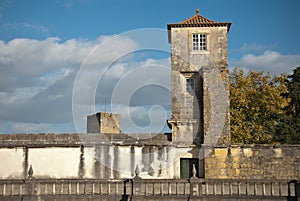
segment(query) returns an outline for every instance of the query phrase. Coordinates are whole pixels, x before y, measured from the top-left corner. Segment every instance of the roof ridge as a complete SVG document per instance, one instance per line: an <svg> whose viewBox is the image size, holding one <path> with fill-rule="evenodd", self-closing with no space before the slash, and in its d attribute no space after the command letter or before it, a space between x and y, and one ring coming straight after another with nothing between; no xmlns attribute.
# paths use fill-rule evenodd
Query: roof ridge
<svg viewBox="0 0 300 201"><path fill-rule="evenodd" d="M215 21L214 21L204 17L205 16L202 16L197 13L196 15L192 16L192 17L187 19L183 21L178 23L179 24L184 24L193 22L204 23L204 22L211 23L220 23Z"/></svg>

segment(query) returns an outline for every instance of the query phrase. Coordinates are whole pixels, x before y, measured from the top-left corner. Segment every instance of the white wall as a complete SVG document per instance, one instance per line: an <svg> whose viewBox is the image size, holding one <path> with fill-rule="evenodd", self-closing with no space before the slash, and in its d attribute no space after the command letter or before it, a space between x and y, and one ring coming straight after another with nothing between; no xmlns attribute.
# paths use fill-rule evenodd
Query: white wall
<svg viewBox="0 0 300 201"><path fill-rule="evenodd" d="M156 148L153 154L153 162L150 164L153 169L154 173L151 177L150 173L142 170L145 168L143 162L143 157L147 157L142 152L143 147L134 147L135 153L135 157L134 161L131 161L130 152L130 146L126 147L119 147L119 165L118 169L120 178L131 178L131 163L134 162L134 171L137 165L138 165L140 172L140 177L145 178L152 178L167 179L180 178L180 158L192 158L192 154L188 153L192 148L180 148L168 147L170 148L164 147L160 154ZM110 147L110 151L109 152L111 161L110 163L112 168L114 157L112 151L114 147Z"/></svg>
<svg viewBox="0 0 300 201"><path fill-rule="evenodd" d="M43 177L43 178L47 177L52 178L67 178L78 177L79 166L80 162L80 147L73 148L55 147L50 147L48 148L30 148L28 151L28 168L31 164L34 172L33 175L36 178Z"/></svg>
<svg viewBox="0 0 300 201"><path fill-rule="evenodd" d="M23 149L24 148L0 148L0 177L1 179L12 178L16 178L20 179L24 177L23 167L25 159L25 155Z"/></svg>
<svg viewBox="0 0 300 201"><path fill-rule="evenodd" d="M94 178L95 176L94 171L95 157L95 148L93 147L85 147L84 150L84 177L87 178Z"/></svg>
<svg viewBox="0 0 300 201"><path fill-rule="evenodd" d="M131 147L129 146L125 146L123 147L119 147L119 152L120 156L119 159L119 167L118 169L120 177L125 178L131 178L131 162L132 164L131 157L131 151L130 153Z"/></svg>
<svg viewBox="0 0 300 201"><path fill-rule="evenodd" d="M96 156L96 147L84 147L84 154L82 158L83 162L83 178L94 178L98 175L103 178L105 174L108 178L132 178L134 171L138 165L140 173L139 176L143 178L152 178L165 179L180 178L180 158L191 158L192 154L188 153L192 150L188 148L166 147L158 149L158 147L147 147L145 152L142 150L146 147L138 146L134 146L134 159L131 155L131 146L109 146L107 150L100 147L97 148L101 151L101 155L98 160ZM38 178L79 178L79 175L81 151L80 147L46 147L44 148L28 148L28 169L32 164L33 172L33 177ZM25 148L20 147L18 148L0 148L0 179L13 178L24 178L25 154ZM114 152L116 147L118 155ZM119 162L114 162L116 158ZM98 164L98 169L94 166ZM152 169L153 173L148 171ZM100 164L95 161L99 160ZM96 169L100 172L95 172Z"/></svg>

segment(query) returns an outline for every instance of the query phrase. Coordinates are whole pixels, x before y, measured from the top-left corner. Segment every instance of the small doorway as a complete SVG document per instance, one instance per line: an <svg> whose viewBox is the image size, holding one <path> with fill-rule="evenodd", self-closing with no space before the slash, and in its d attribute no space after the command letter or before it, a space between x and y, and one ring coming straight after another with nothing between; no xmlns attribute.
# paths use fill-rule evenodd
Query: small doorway
<svg viewBox="0 0 300 201"><path fill-rule="evenodd" d="M196 175L199 179L199 159L197 158L181 158L180 161L180 178L185 179L191 178L193 175L193 164L195 164L195 167L197 171Z"/></svg>

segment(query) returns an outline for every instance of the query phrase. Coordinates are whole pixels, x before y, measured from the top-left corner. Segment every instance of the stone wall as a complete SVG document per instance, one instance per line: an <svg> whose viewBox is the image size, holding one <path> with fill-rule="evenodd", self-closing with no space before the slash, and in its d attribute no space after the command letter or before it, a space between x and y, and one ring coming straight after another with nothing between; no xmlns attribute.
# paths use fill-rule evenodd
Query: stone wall
<svg viewBox="0 0 300 201"><path fill-rule="evenodd" d="M282 146L260 145L232 146L231 147L215 148L211 151L205 159L205 178L232 179L296 179L300 180L300 146Z"/></svg>
<svg viewBox="0 0 300 201"><path fill-rule="evenodd" d="M232 145L228 147L199 147L195 146L187 147L180 147L168 140L168 135L160 134L129 135L121 134L15 134L11 135L0 135L0 179L24 179L30 176L28 172L31 165L33 169L33 177L37 179L62 179L66 178L73 179L83 178L90 179L126 179L134 177L136 173L136 168L138 167L140 177L144 179L180 179L180 160L190 158L199 159L199 168L197 172L199 176L208 179L273 179L296 180L300 180L300 146L243 145L244 146Z"/></svg>
<svg viewBox="0 0 300 201"><path fill-rule="evenodd" d="M103 112L99 112L99 113L87 116L87 132L90 133L112 133L116 134L121 132L120 129L121 115L119 114L115 114Z"/></svg>
<svg viewBox="0 0 300 201"><path fill-rule="evenodd" d="M200 144L224 146L229 144L230 140L229 113L229 85L228 62L228 55L227 26L223 27L196 27L172 28L170 31L172 50L171 62L172 68L172 116L169 122L172 126L173 141L181 145ZM207 51L192 51L192 33L207 33ZM196 81L195 94L186 92L186 78L194 77Z"/></svg>
<svg viewBox="0 0 300 201"><path fill-rule="evenodd" d="M150 178L171 179L180 177L180 158L192 158L194 155L188 152L193 148L178 148L172 145L168 139L168 135L162 134L127 135L123 134L43 134L17 134L15 135L0 135L0 159L6 163L0 163L0 179L23 179L29 177L28 173L30 166L32 166L34 178L42 179L47 178L97 178L106 179L131 178L135 175L135 171L138 166L141 178Z"/></svg>

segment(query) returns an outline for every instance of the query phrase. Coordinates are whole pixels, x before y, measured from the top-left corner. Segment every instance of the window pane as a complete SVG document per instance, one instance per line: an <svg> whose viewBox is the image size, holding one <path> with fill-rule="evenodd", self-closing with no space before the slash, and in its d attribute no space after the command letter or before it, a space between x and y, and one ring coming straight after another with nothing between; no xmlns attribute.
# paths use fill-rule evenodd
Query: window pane
<svg viewBox="0 0 300 201"><path fill-rule="evenodd" d="M190 92L195 90L195 78L187 78L186 81L186 91L189 91Z"/></svg>
<svg viewBox="0 0 300 201"><path fill-rule="evenodd" d="M203 50L201 51L206 50L206 34L193 34L192 37L193 37L192 42L193 42L192 45L193 50Z"/></svg>

